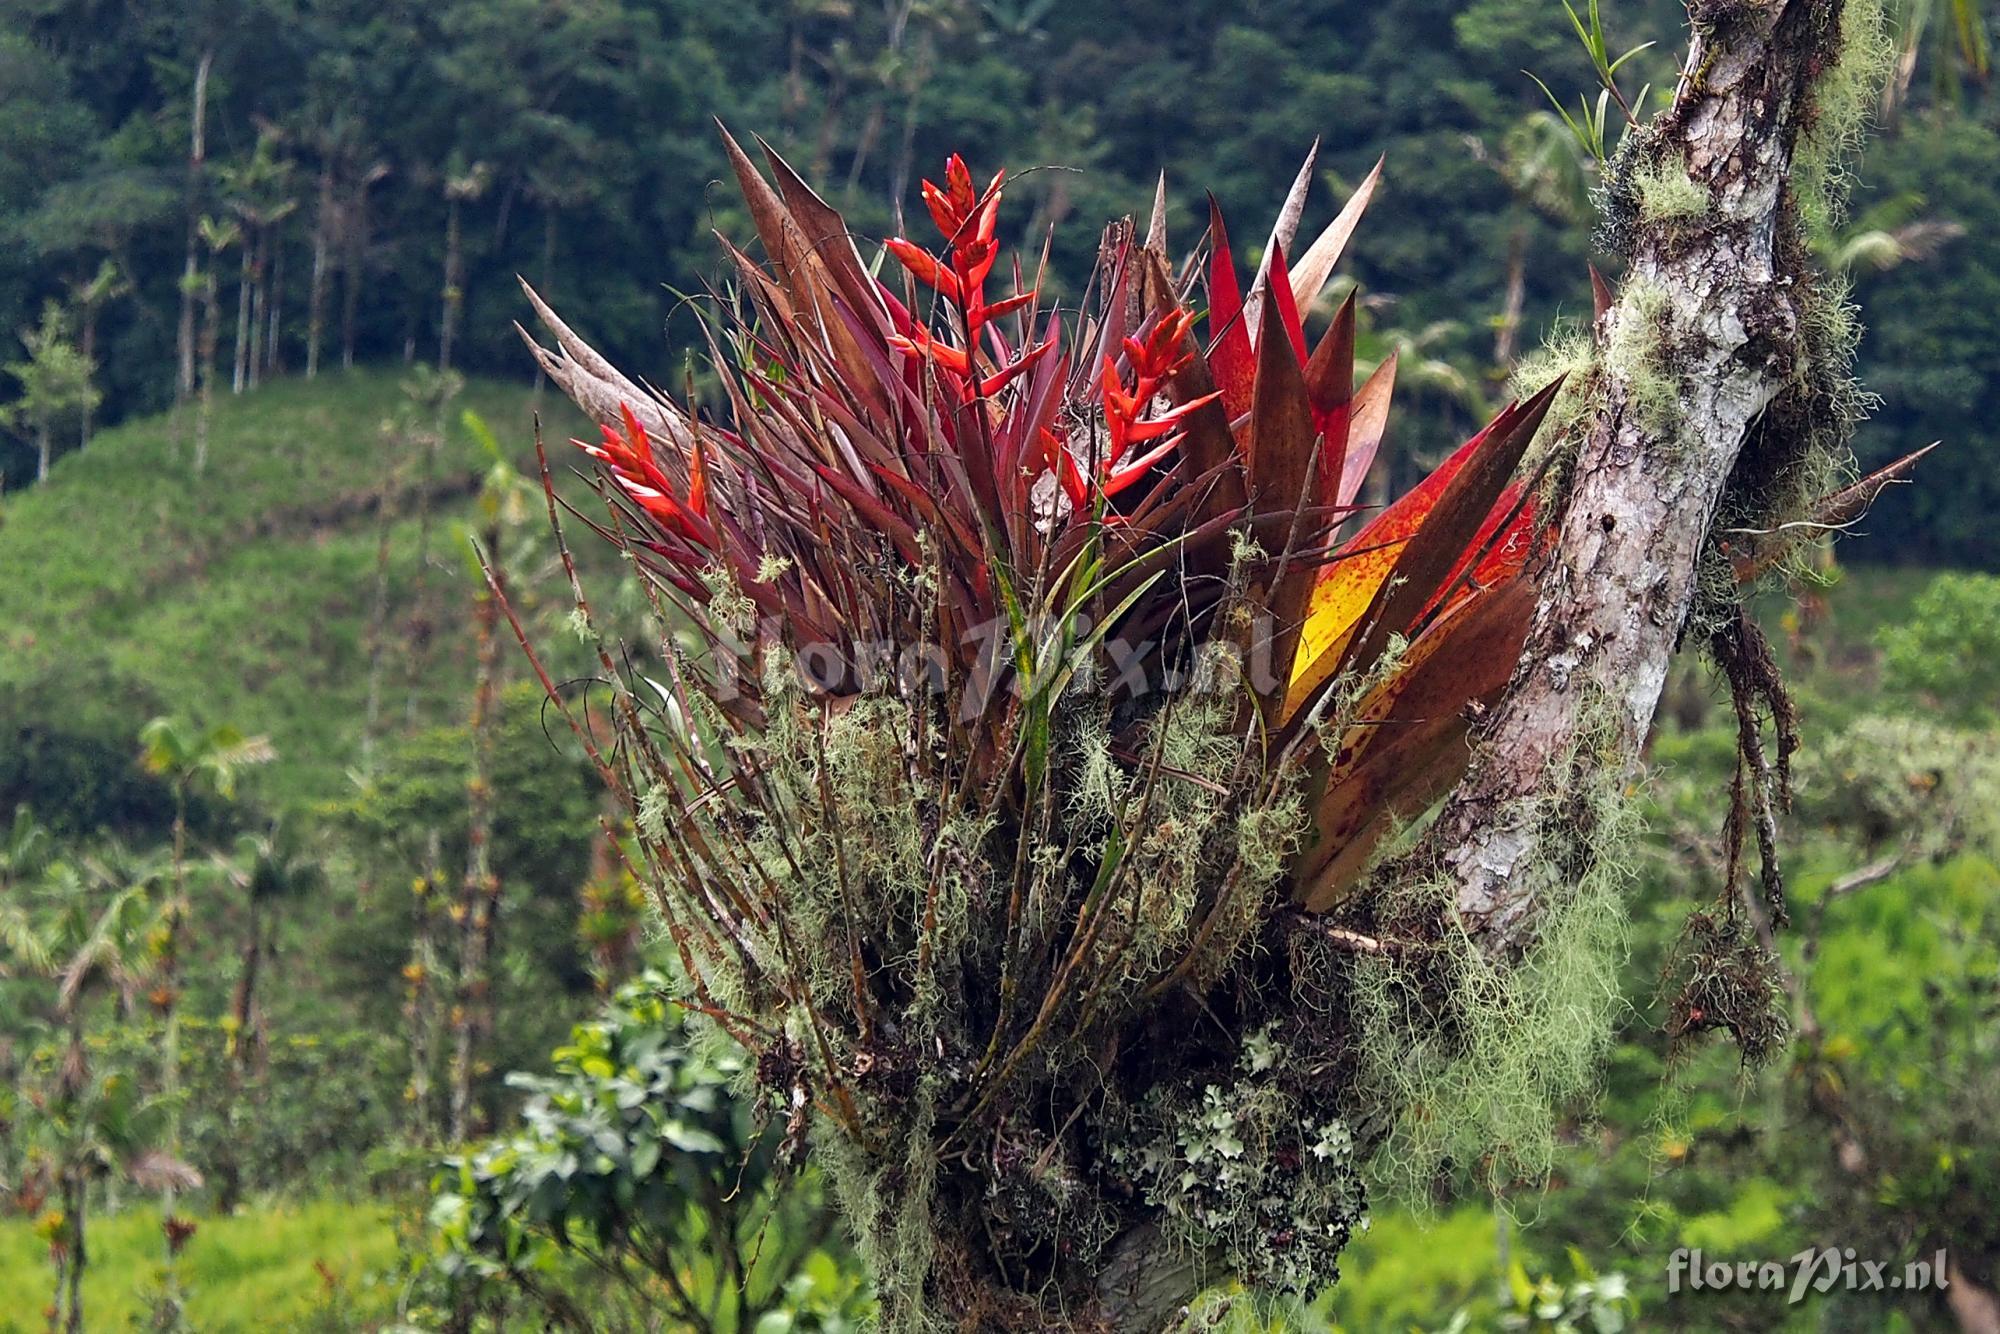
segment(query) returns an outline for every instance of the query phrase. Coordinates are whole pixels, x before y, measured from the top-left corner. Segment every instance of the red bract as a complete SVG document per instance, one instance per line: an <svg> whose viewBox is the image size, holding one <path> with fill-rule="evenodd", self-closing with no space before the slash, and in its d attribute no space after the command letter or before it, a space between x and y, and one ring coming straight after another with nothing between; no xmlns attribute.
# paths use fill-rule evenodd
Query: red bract
<svg viewBox="0 0 2000 1334"><path fill-rule="evenodd" d="M549 314L568 355L544 364L606 427L602 445L588 445L641 533L635 559L701 625L717 576L735 582L779 645L833 660L821 690L863 691L871 643L933 643L951 681L991 678L990 626L1022 634L1032 607L1102 619L1103 635L1140 646L1116 689L1143 695L1223 635L1241 652L1244 625L1257 625L1276 678L1244 683L1268 745L1287 746L1338 688L1372 673L1379 684L1359 705L1364 720L1400 719L1421 701L1426 727L1357 732L1318 796L1345 847L1361 849L1428 799L1462 747L1464 704L1495 695L1511 670L1531 602L1514 594L1536 551L1533 513L1513 475L1548 406L1549 392L1509 408L1413 492L1356 532L1343 531L1384 434L1394 359L1356 388L1352 300L1310 347L1304 326L1376 181L1374 174L1312 245L1274 232L1267 267L1246 287L1237 275L1219 207L1212 207L1206 271L1173 272L1162 236L1141 244L1128 225L1108 232L1089 314L1046 308L1035 285L989 302L985 288L998 262L1004 172L981 191L958 156L921 193L942 248L894 237L884 247L935 304L919 318L858 254L839 215L768 149L768 176L724 138L768 263L731 253L753 314L719 332L719 394L697 415L625 381ZM941 718L984 785L1037 782L1054 706L1024 677L1004 719ZM1358 862L1320 845L1301 859L1300 896L1323 899ZM1002 660L1004 672L1033 673L1030 654ZM727 705L729 716L756 717L755 700Z"/></svg>
<svg viewBox="0 0 2000 1334"><path fill-rule="evenodd" d="M703 452L698 446L691 450L688 463L690 478L686 503L675 498L673 485L656 463L650 437L627 403L619 406L624 431L607 423L601 425L602 445L593 445L580 440L572 441L586 453L604 463L621 490L672 534L705 549L714 545L714 534L708 523L707 484Z"/></svg>

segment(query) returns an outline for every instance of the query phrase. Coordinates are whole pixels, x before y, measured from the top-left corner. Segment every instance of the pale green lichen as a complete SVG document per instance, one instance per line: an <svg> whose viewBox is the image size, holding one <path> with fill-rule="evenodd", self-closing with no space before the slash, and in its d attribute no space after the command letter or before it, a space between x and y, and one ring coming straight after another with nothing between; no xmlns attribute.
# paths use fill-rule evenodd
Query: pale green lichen
<svg viewBox="0 0 2000 1334"><path fill-rule="evenodd" d="M1811 116L1803 128L1793 160L1792 182L1809 226L1835 226L1843 212L1849 183L1847 172L1881 103L1881 92L1895 65L1896 49L1881 0L1850 0L1841 7L1836 59L1813 82Z"/></svg>
<svg viewBox="0 0 2000 1334"><path fill-rule="evenodd" d="M1676 334L1670 296L1659 283L1637 275L1628 277L1613 314L1601 362L1609 374L1624 387L1625 406L1642 428L1654 439L1670 442L1678 439L1681 431L1681 374L1675 363Z"/></svg>
<svg viewBox="0 0 2000 1334"><path fill-rule="evenodd" d="M1675 158L1664 157L1640 166L1633 172L1632 185L1637 194L1640 218L1647 223L1677 228L1697 223L1709 213L1710 201L1707 191L1691 179L1684 164Z"/></svg>

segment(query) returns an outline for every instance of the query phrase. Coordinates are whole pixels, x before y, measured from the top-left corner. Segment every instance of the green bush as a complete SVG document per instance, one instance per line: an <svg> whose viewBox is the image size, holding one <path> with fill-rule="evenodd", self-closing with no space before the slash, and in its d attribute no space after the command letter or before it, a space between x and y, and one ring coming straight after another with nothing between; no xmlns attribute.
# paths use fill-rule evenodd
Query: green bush
<svg viewBox="0 0 2000 1334"><path fill-rule="evenodd" d="M2000 717L2000 575L1947 573L1938 576L1916 599L1909 621L1883 629L1877 636L1883 655L1883 684L1894 693L1917 698L1963 722L1988 722Z"/></svg>
<svg viewBox="0 0 2000 1334"><path fill-rule="evenodd" d="M558 1327L597 1329L667 1317L695 1329L844 1331L866 1307L858 1281L830 1263L823 1248L831 1224L810 1181L785 1181L779 1136L754 1104L731 1093L746 1075L742 1054L668 1000L669 978L651 971L622 989L596 1019L576 1026L550 1077L512 1076L529 1095L522 1129L449 1160L434 1182L431 1214L437 1245L428 1270L461 1320L474 1311L501 1319L519 1303Z"/></svg>

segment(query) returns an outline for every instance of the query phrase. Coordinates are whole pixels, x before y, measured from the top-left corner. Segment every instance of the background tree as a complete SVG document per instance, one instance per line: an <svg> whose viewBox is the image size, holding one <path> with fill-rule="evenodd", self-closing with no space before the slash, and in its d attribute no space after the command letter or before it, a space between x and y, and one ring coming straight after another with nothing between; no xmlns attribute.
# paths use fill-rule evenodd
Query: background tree
<svg viewBox="0 0 2000 1334"><path fill-rule="evenodd" d="M72 285L71 298L79 326L79 353L86 366L95 367L98 321L103 307L110 302L130 294L132 285L115 261L105 258L91 276ZM99 399L93 398L81 408L79 448L87 447L90 439L93 411Z"/></svg>
<svg viewBox="0 0 2000 1334"><path fill-rule="evenodd" d="M57 878L67 882L66 902L44 938L16 944L14 960L29 967L53 967L49 1016L63 1044L22 1093L39 1115L10 1118L22 1140L14 1146L31 1194L56 1202L37 1222L57 1271L50 1326L75 1334L86 1329L82 1285L90 1260L88 1223L92 1188L123 1178L148 1189L199 1182L186 1165L153 1149L161 1108L146 1101L130 1071L101 1069L93 1060L86 1034L88 1012L95 998L128 993L142 984L153 961L148 944L156 920L147 884L118 887L99 910L91 906L83 877L72 868L59 868Z"/></svg>
<svg viewBox="0 0 2000 1334"><path fill-rule="evenodd" d="M283 271L273 272L274 253L282 263L282 225L299 206L293 194L293 164L280 156L275 132L261 132L255 150L245 162L223 167L219 173L223 195L242 226L236 336L232 391L238 393L257 384L275 341L273 282Z"/></svg>
<svg viewBox="0 0 2000 1334"><path fill-rule="evenodd" d="M39 325L19 335L27 353L27 360L8 363L4 369L18 381L21 396L4 410L8 424L31 435L37 454L36 480L46 481L51 464L56 430L71 420L85 420L102 397L93 382L95 367L70 341L67 318L53 302L45 304Z"/></svg>
<svg viewBox="0 0 2000 1334"><path fill-rule="evenodd" d="M162 717L150 721L140 733L141 764L170 783L174 804L170 896L163 905L158 986L153 1000L164 1027L160 1058L162 1091L168 1105L164 1144L168 1154L180 1154L180 1119L178 1097L180 1082L181 957L192 908L187 887L188 815L190 801L196 794L210 794L224 801L234 800L241 772L274 759L275 752L264 737L248 737L225 725L203 730L181 719ZM172 1217L176 1191L171 1183L163 1193L163 1213ZM170 1275L178 1245L169 1235L168 1266Z"/></svg>
<svg viewBox="0 0 2000 1334"><path fill-rule="evenodd" d="M219 267L222 253L243 241L240 228L235 224L204 217L199 222L199 233L208 255L208 261L198 278L202 299L202 316L199 342L200 358L200 384L193 459L193 472L198 478L206 468L220 332Z"/></svg>

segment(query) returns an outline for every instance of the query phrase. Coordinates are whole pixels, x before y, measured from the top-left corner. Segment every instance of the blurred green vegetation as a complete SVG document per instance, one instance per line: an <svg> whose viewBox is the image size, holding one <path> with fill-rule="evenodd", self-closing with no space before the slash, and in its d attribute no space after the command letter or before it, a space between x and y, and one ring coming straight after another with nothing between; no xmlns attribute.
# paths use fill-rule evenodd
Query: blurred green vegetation
<svg viewBox="0 0 2000 1334"><path fill-rule="evenodd" d="M355 1329L385 1321L394 1315L397 1293L385 1276L394 1276L398 1242L393 1210L375 1202L310 1197L295 1202L265 1201L235 1217L205 1217L182 1255L182 1280L188 1294L186 1313L191 1328L228 1334L277 1329ZM160 1213L151 1205L137 1204L99 1223L90 1241L95 1254L84 1284L91 1329L142 1328L152 1308L147 1288L160 1264ZM0 1291L10 1299L0 1310L0 1330L21 1334L43 1328L39 1307L49 1288L45 1246L24 1222L9 1219L0 1228Z"/></svg>

